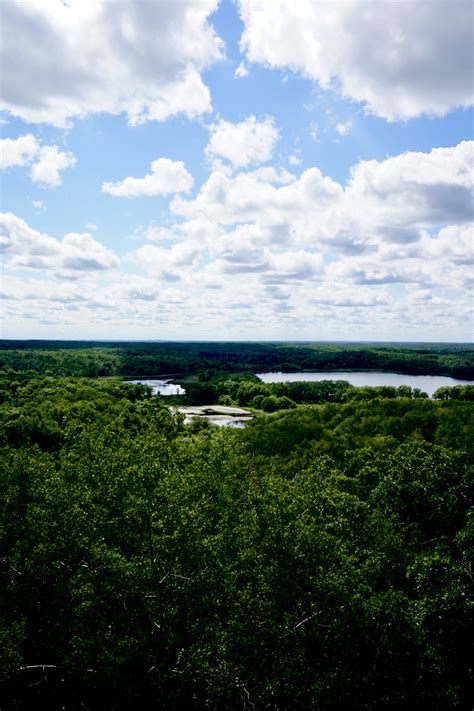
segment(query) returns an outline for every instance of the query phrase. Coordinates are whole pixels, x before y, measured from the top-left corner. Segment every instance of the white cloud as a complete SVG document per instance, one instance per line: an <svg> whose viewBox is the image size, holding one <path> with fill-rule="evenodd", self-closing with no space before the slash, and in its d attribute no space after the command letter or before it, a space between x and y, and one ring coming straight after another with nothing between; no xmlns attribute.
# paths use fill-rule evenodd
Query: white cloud
<svg viewBox="0 0 474 711"><path fill-rule="evenodd" d="M279 138L279 133L272 118L267 118L262 121L257 121L255 116L250 116L240 123L233 123L222 120L210 127L211 139L205 150L207 155L212 159L218 157L224 158L237 167L244 167L250 164L265 162L271 159L275 145Z"/></svg>
<svg viewBox="0 0 474 711"><path fill-rule="evenodd" d="M247 76L248 76L248 69L245 63L246 62L241 62L237 68L235 72L235 77L238 78L243 78Z"/></svg>
<svg viewBox="0 0 474 711"><path fill-rule="evenodd" d="M343 190L341 186L327 177L323 176L317 168L308 169L298 178L287 171L270 168L261 168L250 172L241 172L232 177L218 171L213 172L207 181L201 188L195 200L185 200L179 197L172 201L171 208L175 213L189 218L204 217L228 225L255 221L260 224L271 225L278 225L292 219L305 217L305 210L321 213Z"/></svg>
<svg viewBox="0 0 474 711"><path fill-rule="evenodd" d="M258 275L266 285L281 284L288 282L306 282L323 273L323 258L321 254L315 254L302 250L280 252L247 243L246 245L234 246L223 250L222 257L216 260L215 265L218 272L227 275L236 275L241 274L252 275Z"/></svg>
<svg viewBox="0 0 474 711"><path fill-rule="evenodd" d="M335 237L355 230L376 245L382 240L398 243L419 239L422 229L465 223L473 217L472 182L474 142L462 142L454 147L433 149L430 153L409 152L380 161L362 161L352 168L349 183L343 186L325 176L316 167L305 170L298 178L287 172L271 170L237 174L234 178L213 173L194 201L174 201L178 213L189 214L195 208L225 222L254 220L270 224L313 220L320 236Z"/></svg>
<svg viewBox="0 0 474 711"><path fill-rule="evenodd" d="M68 233L60 240L40 232L31 227L22 219L11 213L1 213L0 218L0 252L11 257L9 264L14 267L27 267L35 269L53 270L57 273L100 271L118 267L119 261L116 255L86 233Z"/></svg>
<svg viewBox="0 0 474 711"><path fill-rule="evenodd" d="M63 152L55 145L41 146L40 142L31 134L26 134L15 139L0 139L0 168L4 169L16 166L23 166L30 165L30 176L33 182L52 188L57 187L62 183L60 172L76 164L76 157L70 152Z"/></svg>
<svg viewBox="0 0 474 711"><path fill-rule="evenodd" d="M384 232L392 240L397 241L396 235L399 231L401 243L407 240L405 231L425 227L436 227L448 224L463 223L473 218L472 172L474 168L474 142L465 141L452 148L435 148L429 153L409 152L381 161L362 161L351 170L351 178L347 191L351 200L367 213L372 224L380 223Z"/></svg>
<svg viewBox="0 0 474 711"><path fill-rule="evenodd" d="M174 193L189 192L193 184L193 179L186 169L185 164L181 161L175 161L165 158L161 158L151 162L151 171L142 178L128 177L121 181L115 182L105 182L102 186L102 191L116 197L163 196Z"/></svg>
<svg viewBox="0 0 474 711"><path fill-rule="evenodd" d="M200 249L198 245L191 241L174 244L170 249L165 249L152 245L144 245L131 255L133 260L138 264L145 268L147 272L166 282L177 282L193 268L196 264L200 254Z"/></svg>
<svg viewBox="0 0 474 711"><path fill-rule="evenodd" d="M366 286L354 286L348 287L347 285L335 284L322 286L312 292L311 301L317 306L334 306L340 308L365 308L394 303L393 300L388 294L373 290Z"/></svg>
<svg viewBox="0 0 474 711"><path fill-rule="evenodd" d="M443 228L436 234L430 236L427 232L423 232L419 241L405 245L383 244L379 251L379 259L385 263L395 262L414 263L418 261L425 264L429 262L442 264L448 279L452 277L452 270L455 269L462 282L474 263L474 232L473 225L467 225L453 225Z"/></svg>
<svg viewBox="0 0 474 711"><path fill-rule="evenodd" d="M58 146L43 146L37 154L37 158L31 167L30 174L33 182L41 184L52 188L59 186L62 182L60 172L76 164L76 159L72 153L59 151Z"/></svg>
<svg viewBox="0 0 474 711"><path fill-rule="evenodd" d="M348 121L339 123L336 124L336 131L340 136L344 136L348 135L352 127L352 122L353 121L349 120Z"/></svg>
<svg viewBox="0 0 474 711"><path fill-rule="evenodd" d="M312 121L310 124L310 135L313 141L317 143L318 141L319 143L319 128L316 122Z"/></svg>
<svg viewBox="0 0 474 711"><path fill-rule="evenodd" d="M134 239L139 239L151 242L168 242L173 241L178 237L176 230L164 227L159 227L155 225L149 225L148 227L137 229L132 237Z"/></svg>
<svg viewBox="0 0 474 711"><path fill-rule="evenodd" d="M29 163L37 154L39 150L39 144L36 138L31 134L26 134L15 139L5 138L7 139L0 139L0 168L5 169L16 166L23 166Z"/></svg>
<svg viewBox="0 0 474 711"><path fill-rule="evenodd" d="M452 226L441 229L435 240L426 236L423 240L426 253L430 253L434 258L439 257L449 260L459 266L465 265L471 267L474 263L474 230L472 225L461 227L456 227Z"/></svg>
<svg viewBox="0 0 474 711"><path fill-rule="evenodd" d="M297 280L304 281L307 285L307 280L323 273L323 255L319 253L313 253L303 250L296 250L287 252L277 252L273 254L270 262L272 274L265 278L267 282L271 281L279 283L288 280Z"/></svg>
<svg viewBox="0 0 474 711"><path fill-rule="evenodd" d="M2 108L30 123L48 122L63 128L70 119L96 113L125 114L132 125L152 120L164 120L176 114L194 117L212 109L210 95L200 73L222 57L222 43L208 22L208 17L217 8L218 0L181 0L177 2L126 2L122 0L95 0L91 2L51 0L10 0L2 6L2 24L3 32L0 61L2 66Z"/></svg>
<svg viewBox="0 0 474 711"><path fill-rule="evenodd" d="M379 161L363 161L354 166L347 184L340 184L313 167L296 174L268 167L229 173L214 169L194 198L175 197L163 222L141 226L134 236L143 243L123 258L120 273L109 267L118 264L117 258L89 235L68 234L61 241L40 233L12 215L3 233L6 265L2 287L7 318L14 324L23 323L22 312L61 324L87 325L97 337L142 338L150 327L164 338L215 338L224 332L228 338L316 338L430 339L463 340L470 315L473 263L470 186L472 142L451 147L406 153ZM48 285L28 290L28 303L23 299L20 282L13 288L14 265L35 267ZM67 289L58 289L52 275L67 276ZM73 282L80 278L80 289Z"/></svg>
<svg viewBox="0 0 474 711"><path fill-rule="evenodd" d="M355 258L335 264L329 270L331 277L340 282L350 282L363 285L373 285L417 283L432 286L432 279L429 266L404 260L395 261L384 263L375 258Z"/></svg>
<svg viewBox="0 0 474 711"><path fill-rule="evenodd" d="M116 255L98 242L89 233L68 233L63 238L61 243L62 259L61 266L63 269L78 270L99 270L110 269L118 266L119 261Z"/></svg>
<svg viewBox="0 0 474 711"><path fill-rule="evenodd" d="M33 200L32 203L34 208L38 211L46 211L46 206L45 206L43 201L39 200Z"/></svg>
<svg viewBox="0 0 474 711"><path fill-rule="evenodd" d="M177 197L171 202L171 210L186 220L178 228L184 235L188 221L204 221L215 225L212 238L201 237L222 273L262 274L273 270L275 279L284 280L285 270L281 261L271 261L284 246L287 260L292 250L316 249L336 261L328 272L328 277L349 280L356 284L446 284L446 280L455 279L458 284L466 283L467 275L460 267L470 260L468 244L472 232L468 229L473 213L471 174L474 142L462 142L457 147L433 149L430 153L406 153L379 161L362 161L352 168L350 181L344 186L323 175L317 168L310 168L297 177L286 171L265 168L228 175L218 170L213 172L192 201Z"/></svg>
<svg viewBox="0 0 474 711"><path fill-rule="evenodd" d="M300 0L290 3L285 0L239 0L241 17L244 24L241 46L248 62L259 62L271 67L298 71L317 82L324 88L335 88L346 97L365 104L367 110L388 120L407 119L423 114L444 115L455 107L472 105L473 100L472 61L472 29L474 21L474 7L471 0L433 0L429 1L407 0L401 3L393 0L346 0L342 2L328 2L324 0Z"/></svg>

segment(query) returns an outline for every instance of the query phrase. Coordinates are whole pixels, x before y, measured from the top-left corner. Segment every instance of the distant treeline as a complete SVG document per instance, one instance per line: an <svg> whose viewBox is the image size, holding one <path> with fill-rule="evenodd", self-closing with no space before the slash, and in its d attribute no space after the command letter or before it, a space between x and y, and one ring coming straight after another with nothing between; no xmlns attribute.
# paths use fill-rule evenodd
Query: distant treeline
<svg viewBox="0 0 474 711"><path fill-rule="evenodd" d="M459 344L369 344L271 343L218 343L212 342L122 343L47 341L0 341L0 370L21 372L28 371L49 375L69 375L91 377L114 375L147 376L163 374L196 374L206 371L245 372L274 371L292 372L302 370L376 370L417 375L446 375L461 379L474 379L474 346Z"/></svg>

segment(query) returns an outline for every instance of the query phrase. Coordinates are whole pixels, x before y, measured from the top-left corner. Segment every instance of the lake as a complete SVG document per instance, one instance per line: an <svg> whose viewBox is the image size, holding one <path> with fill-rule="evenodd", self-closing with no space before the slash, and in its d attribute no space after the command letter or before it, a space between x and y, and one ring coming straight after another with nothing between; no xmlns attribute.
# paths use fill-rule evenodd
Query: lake
<svg viewBox="0 0 474 711"><path fill-rule="evenodd" d="M372 371L325 371L323 372L303 372L285 373L279 372L257 373L257 377L265 383L296 382L303 381L344 380L357 387L366 386L397 386L405 385L415 388L427 393L430 398L439 387L469 384L473 385L474 381L459 380L446 376L416 375L407 375L395 373Z"/></svg>
<svg viewBox="0 0 474 711"><path fill-rule="evenodd" d="M132 379L125 382L131 382L131 383L147 385L152 388L153 394L158 394L165 396L184 395L186 390L178 384L173 383L168 379Z"/></svg>
<svg viewBox="0 0 474 711"><path fill-rule="evenodd" d="M302 372L286 373L278 372L256 373L257 377L266 383L335 380L344 380L357 387L366 386L394 386L407 385L413 388L418 388L430 396L440 387L470 384L474 384L474 381L458 380L447 376L415 375L407 375L396 373L373 371L324 371L320 372ZM149 379L132 379L125 382L139 383L151 386L153 394L159 394L163 396L184 395L186 391L181 385L174 383L169 379L162 379L153 378Z"/></svg>

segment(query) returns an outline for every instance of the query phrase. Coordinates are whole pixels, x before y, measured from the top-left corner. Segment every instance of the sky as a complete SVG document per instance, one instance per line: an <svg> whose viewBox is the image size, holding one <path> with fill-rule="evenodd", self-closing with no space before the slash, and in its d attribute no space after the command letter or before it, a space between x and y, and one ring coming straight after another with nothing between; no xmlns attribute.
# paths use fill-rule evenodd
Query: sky
<svg viewBox="0 0 474 711"><path fill-rule="evenodd" d="M470 0L69 0L4 0L1 5L0 104L0 283L2 338L106 340L295 340L474 341L473 317L474 5Z"/></svg>

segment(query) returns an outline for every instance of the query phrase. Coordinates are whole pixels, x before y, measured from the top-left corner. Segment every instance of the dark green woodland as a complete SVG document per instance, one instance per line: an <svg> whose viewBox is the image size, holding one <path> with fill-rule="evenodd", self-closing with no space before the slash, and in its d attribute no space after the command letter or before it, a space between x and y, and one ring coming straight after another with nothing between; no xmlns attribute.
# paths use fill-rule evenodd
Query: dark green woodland
<svg viewBox="0 0 474 711"><path fill-rule="evenodd" d="M399 372L443 373L468 378L473 371L473 351L467 347L388 347L231 344L226 358L224 344L152 344L48 346L12 342L0 348L0 708L4 711L27 709L150 709L335 710L468 709L472 708L473 612L472 594L474 425L474 386L442 387L432 399L410 388L356 388L340 382L263 385L250 374L266 367L321 368L377 367L396 360ZM170 411L168 398L152 396L149 387L122 382L121 374L193 373L184 401L248 405L256 416L245 429L219 428L203 423L184 424L182 415Z"/></svg>
<svg viewBox="0 0 474 711"><path fill-rule="evenodd" d="M371 369L412 374L446 375L463 379L474 379L474 347L464 344L419 344L267 343L249 342L245 343L191 342L126 342L121 343L76 341L0 341L0 370L33 371L41 374L70 375L90 377L113 375L147 376L166 373L197 374L209 369L228 372L257 372L267 370L277 371Z"/></svg>

